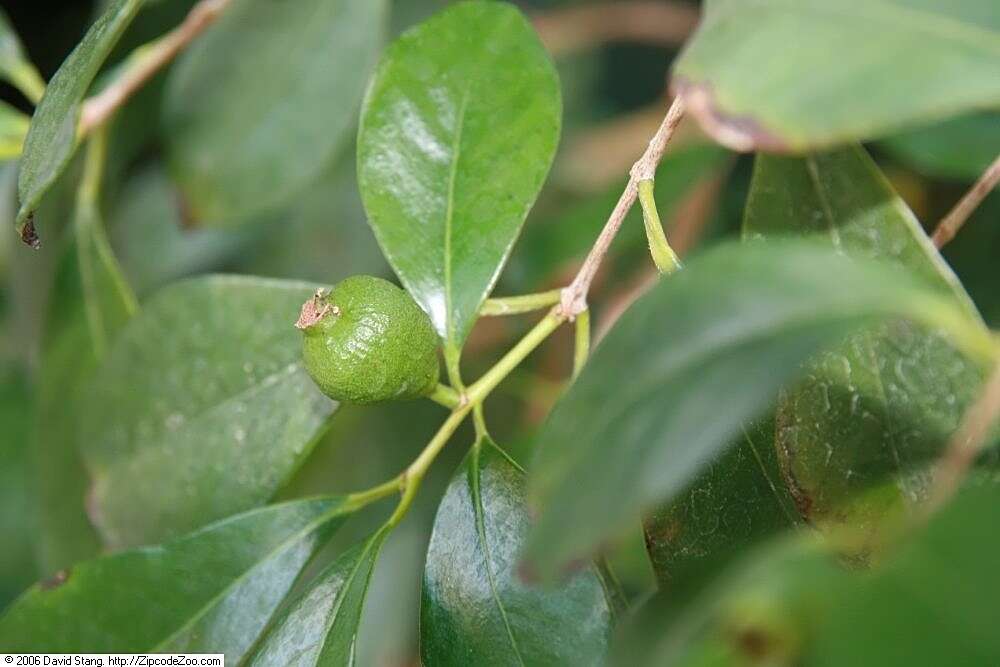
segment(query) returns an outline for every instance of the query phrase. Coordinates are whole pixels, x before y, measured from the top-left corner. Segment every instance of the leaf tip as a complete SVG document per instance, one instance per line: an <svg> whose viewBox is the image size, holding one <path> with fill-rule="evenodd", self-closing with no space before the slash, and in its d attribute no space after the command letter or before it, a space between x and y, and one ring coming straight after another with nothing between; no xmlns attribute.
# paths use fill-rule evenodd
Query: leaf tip
<svg viewBox="0 0 1000 667"><path fill-rule="evenodd" d="M23 243L35 250L41 249L41 242L34 223L34 213L28 213L22 225L19 230L20 237Z"/></svg>

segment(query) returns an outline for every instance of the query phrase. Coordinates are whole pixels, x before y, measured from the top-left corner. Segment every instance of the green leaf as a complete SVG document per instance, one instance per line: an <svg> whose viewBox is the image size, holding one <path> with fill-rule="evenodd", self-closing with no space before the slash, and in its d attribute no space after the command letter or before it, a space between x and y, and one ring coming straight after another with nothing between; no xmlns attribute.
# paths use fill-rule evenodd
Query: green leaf
<svg viewBox="0 0 1000 667"><path fill-rule="evenodd" d="M566 564L587 554L653 504L673 500L734 437L742 424L766 408L779 388L797 374L801 362L863 324L888 316L907 317L946 329L972 353L991 359L996 353L991 337L953 300L906 273L871 261L850 259L805 241L746 245L725 244L693 260L685 270L661 282L630 308L596 351L582 374L556 407L544 427L532 473L532 498L541 512L527 548L529 563L545 578L553 577Z"/></svg>
<svg viewBox="0 0 1000 667"><path fill-rule="evenodd" d="M50 81L43 98L37 107L25 140L19 175L18 189L20 208L17 218L17 230L25 242L37 244L37 236L31 218L41 199L68 165L78 143L77 126L83 98L115 44L143 5L146 0L114 0L96 21Z"/></svg>
<svg viewBox="0 0 1000 667"><path fill-rule="evenodd" d="M708 578L733 559L745 554L748 548L779 533L800 525L793 498L788 491L781 473L775 448L773 418L741 428L729 450L706 467L689 487L670 504L659 509L644 521L646 545L661 590L672 590L679 585L690 586L693 580Z"/></svg>
<svg viewBox="0 0 1000 667"><path fill-rule="evenodd" d="M492 289L551 164L559 136L561 105L557 73L527 19L514 7L501 3L465 2L449 8L405 34L388 48L377 70L364 104L358 150L359 187L371 224L386 257L408 290L430 315L451 356L457 356L482 303Z"/></svg>
<svg viewBox="0 0 1000 667"><path fill-rule="evenodd" d="M82 563L31 589L0 620L0 645L14 652L223 652L234 665L248 651L310 558L354 507L341 498L320 498L270 506L227 519L170 542L121 553Z"/></svg>
<svg viewBox="0 0 1000 667"><path fill-rule="evenodd" d="M108 245L99 211L95 202L80 195L77 201L73 227L58 265L50 300L41 357L34 449L39 511L38 552L39 564L46 575L97 553L100 543L84 510L88 479L79 451L81 426L91 378L112 343L136 310L135 299L128 285L123 282L118 265Z"/></svg>
<svg viewBox="0 0 1000 667"><path fill-rule="evenodd" d="M805 380L782 393L776 412L776 440L782 466L803 517L816 524L867 523L878 533L877 517L922 498L927 476L906 474L944 446L978 392L985 370L954 348L943 334L900 322L890 322L852 334L844 343L807 364ZM857 146L801 158L759 156L746 209L745 233L750 236L806 235L850 256L880 259L903 267L923 277L946 298L969 313L971 321L979 320L973 305L908 208L893 191L864 150ZM889 473L895 474L896 483L871 496L857 497L857 493Z"/></svg>
<svg viewBox="0 0 1000 667"><path fill-rule="evenodd" d="M23 114L5 102L0 102L0 160L7 160L18 157L21 153L23 144L29 125L29 119Z"/></svg>
<svg viewBox="0 0 1000 667"><path fill-rule="evenodd" d="M245 0L234 3L212 28L187 51L172 71L165 102L166 147L170 169L184 194L189 211L196 220L207 223L242 220L287 201L304 189L332 159L347 137L380 45L387 4L384 0L297 0L288 3L269 0Z"/></svg>
<svg viewBox="0 0 1000 667"><path fill-rule="evenodd" d="M930 126L908 130L885 138L877 146L924 174L934 177L972 181L976 180L1000 154L1000 113L986 112L959 117Z"/></svg>
<svg viewBox="0 0 1000 667"><path fill-rule="evenodd" d="M300 598L287 607L279 619L275 621L247 664L258 666L273 665L277 667L319 665L353 665L359 624L372 573L382 544L387 533L384 528L360 544L354 546L338 558L312 582Z"/></svg>
<svg viewBox="0 0 1000 667"><path fill-rule="evenodd" d="M124 330L88 390L89 400L82 441L85 460L94 481L89 497L90 514L106 542L116 547L159 541L231 514L265 503L301 464L336 405L317 390L302 366L300 334L292 326L301 303L316 290L315 285L241 277L209 277L178 283L159 292Z"/></svg>
<svg viewBox="0 0 1000 667"><path fill-rule="evenodd" d="M673 86L687 98L689 109L718 141L741 150L799 150L885 135L896 129L1000 104L1000 15L993 0L741 0L716 0L709 2L701 26L674 67Z"/></svg>
<svg viewBox="0 0 1000 667"><path fill-rule="evenodd" d="M37 70L27 57L20 39L5 12L0 8L0 78L15 86L32 102L37 102L45 89L45 84Z"/></svg>
<svg viewBox="0 0 1000 667"><path fill-rule="evenodd" d="M601 577L593 565L556 589L533 588L522 582L517 571L518 557L530 527L524 473L487 437L475 444L451 482L438 511L425 565L421 622L421 652L424 665L560 664L573 665L600 664L607 648L613 613Z"/></svg>

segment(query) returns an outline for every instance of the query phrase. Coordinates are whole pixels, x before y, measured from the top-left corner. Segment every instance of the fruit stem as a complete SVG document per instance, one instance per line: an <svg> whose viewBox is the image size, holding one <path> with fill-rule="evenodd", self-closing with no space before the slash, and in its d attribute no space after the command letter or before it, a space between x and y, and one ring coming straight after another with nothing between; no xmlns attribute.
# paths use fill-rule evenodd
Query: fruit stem
<svg viewBox="0 0 1000 667"><path fill-rule="evenodd" d="M427 398L447 408L452 409L458 407L461 401L460 394L453 388L444 384L438 383L432 393L427 396Z"/></svg>
<svg viewBox="0 0 1000 667"><path fill-rule="evenodd" d="M517 296L487 299L480 310L480 316L502 316L519 314L531 312L555 305L560 301L562 290L556 289L543 292Z"/></svg>
<svg viewBox="0 0 1000 667"><path fill-rule="evenodd" d="M425 448L401 475L375 489L387 488L394 483L403 490L400 502L386 523L385 528L392 528L399 524L407 512L429 467L468 414L479 407L492 390L553 332L567 319L557 305L490 369L465 392L466 401L455 407ZM358 495L371 493L367 491Z"/></svg>

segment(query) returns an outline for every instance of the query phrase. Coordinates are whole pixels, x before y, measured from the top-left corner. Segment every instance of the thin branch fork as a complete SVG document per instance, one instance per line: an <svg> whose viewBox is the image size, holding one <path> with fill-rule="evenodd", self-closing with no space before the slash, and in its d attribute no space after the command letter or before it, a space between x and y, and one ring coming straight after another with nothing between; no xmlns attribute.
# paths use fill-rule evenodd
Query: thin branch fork
<svg viewBox="0 0 1000 667"><path fill-rule="evenodd" d="M939 224L933 233L932 240L937 248L941 248L953 239L957 233L975 210L1000 182L1000 157L999 155L968 192Z"/></svg>
<svg viewBox="0 0 1000 667"><path fill-rule="evenodd" d="M639 181L652 180L668 144L684 114L684 105L682 99L679 95L674 100L668 110L664 119L644 153L631 169L629 181L601 233L571 284L563 290L560 305L561 311L568 319L572 319L587 308L586 298L594 278L601 263L606 255L626 216L637 199Z"/></svg>
<svg viewBox="0 0 1000 667"><path fill-rule="evenodd" d="M183 22L173 30L141 50L119 79L113 82L101 92L85 101L82 108L79 129L80 136L85 136L94 128L103 124L133 95L170 62L189 44L214 22L230 4L232 0L202 0L191 9Z"/></svg>

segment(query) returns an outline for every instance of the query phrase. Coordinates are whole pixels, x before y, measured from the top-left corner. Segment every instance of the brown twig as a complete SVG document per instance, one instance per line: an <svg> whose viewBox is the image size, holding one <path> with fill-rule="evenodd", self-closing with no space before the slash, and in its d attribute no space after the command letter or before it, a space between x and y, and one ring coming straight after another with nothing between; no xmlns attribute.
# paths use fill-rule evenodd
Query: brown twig
<svg viewBox="0 0 1000 667"><path fill-rule="evenodd" d="M938 464L931 493L927 505L928 514L940 507L951 498L958 489L967 472L988 442L988 437L994 424L1000 416L1000 363L998 363L983 388L981 395L966 411L958 428Z"/></svg>
<svg viewBox="0 0 1000 667"><path fill-rule="evenodd" d="M82 108L79 129L80 136L88 134L92 129L104 123L133 95L219 17L232 0L202 0L191 9L183 22L173 30L146 47L144 52L138 55L134 63L130 63L122 75L98 94L86 100Z"/></svg>
<svg viewBox="0 0 1000 667"><path fill-rule="evenodd" d="M942 220L933 233L932 240L937 248L941 248L953 239L956 234L979 205L1000 182L1000 156L998 156L966 194Z"/></svg>
<svg viewBox="0 0 1000 667"><path fill-rule="evenodd" d="M683 43L698 23L699 13L695 7L675 2L656 2L648 0L633 1L586 5L553 10L534 16L533 22L545 46L553 55L560 56L582 51L604 43L622 41L650 44L658 46L675 46Z"/></svg>
<svg viewBox="0 0 1000 667"><path fill-rule="evenodd" d="M629 181L602 231L577 274L569 286L563 290L560 306L562 314L571 320L578 314L587 308L586 298L591 284L603 259L627 214L637 199L639 180L652 180L657 167L663 156L667 145L684 113L684 105L681 97L677 97L670 106L659 128L640 158L631 168Z"/></svg>

